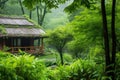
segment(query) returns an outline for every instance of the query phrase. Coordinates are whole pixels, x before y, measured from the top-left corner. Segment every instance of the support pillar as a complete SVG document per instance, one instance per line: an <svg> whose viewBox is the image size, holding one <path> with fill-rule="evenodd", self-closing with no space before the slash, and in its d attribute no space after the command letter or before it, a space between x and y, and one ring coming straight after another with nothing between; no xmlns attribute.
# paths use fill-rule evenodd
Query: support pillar
<svg viewBox="0 0 120 80"><path fill-rule="evenodd" d="M41 53L45 52L44 51L44 47L43 38L41 38Z"/></svg>
<svg viewBox="0 0 120 80"><path fill-rule="evenodd" d="M38 46L40 46L40 37L38 40Z"/></svg>

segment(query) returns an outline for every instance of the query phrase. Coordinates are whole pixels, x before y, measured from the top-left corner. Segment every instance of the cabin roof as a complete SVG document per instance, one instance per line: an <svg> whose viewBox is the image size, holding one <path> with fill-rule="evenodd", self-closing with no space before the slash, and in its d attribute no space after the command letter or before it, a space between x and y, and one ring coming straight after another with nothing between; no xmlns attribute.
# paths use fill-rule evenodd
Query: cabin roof
<svg viewBox="0 0 120 80"><path fill-rule="evenodd" d="M35 25L24 18L12 18L4 17L0 17L0 24L9 25L17 25L24 26L22 25L27 26L31 26Z"/></svg>
<svg viewBox="0 0 120 80"><path fill-rule="evenodd" d="M0 34L0 37L6 36L13 37L42 37L43 33L44 35L45 33L42 29L30 28L5 28L6 32L5 34Z"/></svg>
<svg viewBox="0 0 120 80"><path fill-rule="evenodd" d="M5 33L2 33L0 30L0 37L5 37L3 36L10 37L43 37L43 33L44 35L45 33L42 29L34 27L37 25L35 25L31 22L24 18L16 18L4 17L0 17L0 24L4 29ZM15 27L16 26L18 27Z"/></svg>

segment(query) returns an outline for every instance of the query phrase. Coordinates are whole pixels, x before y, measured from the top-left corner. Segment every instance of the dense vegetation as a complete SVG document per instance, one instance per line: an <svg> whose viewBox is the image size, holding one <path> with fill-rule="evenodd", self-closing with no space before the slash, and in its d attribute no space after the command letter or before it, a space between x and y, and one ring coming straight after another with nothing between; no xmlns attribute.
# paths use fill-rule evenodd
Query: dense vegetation
<svg viewBox="0 0 120 80"><path fill-rule="evenodd" d="M0 13L3 15L9 15L13 14L17 16L25 14L25 15L29 16L30 19L32 19L40 25L46 30L47 34L49 37L46 41L46 45L45 56L38 56L36 57L20 51L19 55L13 55L9 53L0 51L0 80L119 80L120 78L120 68L119 70L120 64L120 31L120 26L119 20L120 22L119 9L120 11L119 1L117 0L117 4L116 5L116 0L61 0L30 0L32 1L26 0L17 0L19 1L14 0L10 1L11 0L0 0ZM0 32L4 30L0 26ZM54 57L48 58L53 55L53 53L55 57ZM67 1L71 2L65 4L66 1ZM14 7L11 3L15 3ZM56 9L53 10L53 8L58 8L58 10ZM63 9L64 9L66 13L63 12ZM60 5L58 4L63 4L64 2L64 5ZM46 58L47 55L51 55L47 57ZM68 15L68 17L65 16ZM70 4L69 6L67 5ZM50 29L49 31L47 30Z"/></svg>
<svg viewBox="0 0 120 80"><path fill-rule="evenodd" d="M70 64L65 65L61 66L62 65L57 66L53 66L47 65L51 63L50 62L46 62L40 59L28 54L27 53L23 54L25 52L22 52L18 55L17 56L7 52L1 52L0 50L0 80L77 80L81 79L86 80L101 80L110 79L110 78L104 75L104 64L101 59L100 61L99 58L95 59L95 56L94 59L96 60L91 59L84 59L84 60L80 58L74 61ZM120 65L120 61L119 57L120 55L117 55L117 59L116 72L115 70L116 75L116 79L119 80L119 74L120 68L119 70ZM67 57L68 59L70 58L68 57ZM57 62L56 60L55 62Z"/></svg>

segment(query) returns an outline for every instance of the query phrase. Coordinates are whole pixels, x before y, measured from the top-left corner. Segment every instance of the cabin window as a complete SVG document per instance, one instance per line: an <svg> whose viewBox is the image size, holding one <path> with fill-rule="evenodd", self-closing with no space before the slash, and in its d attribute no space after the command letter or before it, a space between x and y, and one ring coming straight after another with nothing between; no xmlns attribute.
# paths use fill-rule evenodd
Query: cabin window
<svg viewBox="0 0 120 80"><path fill-rule="evenodd" d="M21 46L21 41L22 40L18 39L18 46Z"/></svg>
<svg viewBox="0 0 120 80"><path fill-rule="evenodd" d="M34 42L34 46L40 46L40 41L42 40L38 39L35 39Z"/></svg>

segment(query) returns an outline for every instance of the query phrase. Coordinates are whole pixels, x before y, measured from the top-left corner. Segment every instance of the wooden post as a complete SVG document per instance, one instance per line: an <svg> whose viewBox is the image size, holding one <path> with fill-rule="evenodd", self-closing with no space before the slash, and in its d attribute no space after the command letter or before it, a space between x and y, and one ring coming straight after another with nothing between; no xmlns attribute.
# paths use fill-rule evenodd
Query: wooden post
<svg viewBox="0 0 120 80"><path fill-rule="evenodd" d="M45 52L44 51L43 49L44 47L43 38L41 38L41 53Z"/></svg>
<svg viewBox="0 0 120 80"><path fill-rule="evenodd" d="M40 38L38 38L38 46L40 46Z"/></svg>
<svg viewBox="0 0 120 80"><path fill-rule="evenodd" d="M41 38L41 44L43 47L43 38Z"/></svg>
<svg viewBox="0 0 120 80"><path fill-rule="evenodd" d="M4 48L4 47L6 44L6 38L4 36L2 43L3 41L2 48L3 50Z"/></svg>
<svg viewBox="0 0 120 80"><path fill-rule="evenodd" d="M16 47L19 47L18 46L18 38L16 38ZM17 53L19 51L18 48L16 48Z"/></svg>
<svg viewBox="0 0 120 80"><path fill-rule="evenodd" d="M18 38L16 38L16 47L18 47Z"/></svg>
<svg viewBox="0 0 120 80"><path fill-rule="evenodd" d="M0 50L4 49L3 48L3 38L1 38L0 41Z"/></svg>
<svg viewBox="0 0 120 80"><path fill-rule="evenodd" d="M12 53L14 53L14 40L15 39L11 38L11 43L12 49Z"/></svg>
<svg viewBox="0 0 120 80"><path fill-rule="evenodd" d="M12 48L14 46L14 42L12 37L11 39L11 44Z"/></svg>

